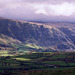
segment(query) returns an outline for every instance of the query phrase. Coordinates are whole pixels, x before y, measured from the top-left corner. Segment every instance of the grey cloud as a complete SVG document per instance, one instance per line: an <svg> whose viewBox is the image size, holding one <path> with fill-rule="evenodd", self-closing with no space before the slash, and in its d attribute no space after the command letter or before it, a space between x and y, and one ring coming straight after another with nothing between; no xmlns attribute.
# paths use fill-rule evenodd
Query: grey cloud
<svg viewBox="0 0 75 75"><path fill-rule="evenodd" d="M37 21L75 21L74 18L75 20L75 16L73 13L72 16L67 17L63 16L55 16L49 15L39 14L35 14L36 9L35 11L34 6L35 8L36 4L41 4L45 3L50 4L60 4L64 2L74 3L75 1L75 0L0 0L0 16L2 17L6 17L16 19L28 20Z"/></svg>
<svg viewBox="0 0 75 75"><path fill-rule="evenodd" d="M56 4L66 2L75 2L75 0L20 0L24 2L28 2L41 3L51 3Z"/></svg>

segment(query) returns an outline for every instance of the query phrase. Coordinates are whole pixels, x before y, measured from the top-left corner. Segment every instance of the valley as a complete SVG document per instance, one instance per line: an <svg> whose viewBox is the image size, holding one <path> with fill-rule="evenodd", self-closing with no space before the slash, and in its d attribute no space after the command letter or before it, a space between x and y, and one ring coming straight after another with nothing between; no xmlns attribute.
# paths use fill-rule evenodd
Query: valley
<svg viewBox="0 0 75 75"><path fill-rule="evenodd" d="M42 23L30 22L18 20L9 19L5 18L0 18L0 75L33 75L46 75L44 74L51 75L64 75L68 74L73 75L75 74L74 70L75 72L75 23Z"/></svg>
<svg viewBox="0 0 75 75"><path fill-rule="evenodd" d="M0 75L75 75L75 0L0 0Z"/></svg>

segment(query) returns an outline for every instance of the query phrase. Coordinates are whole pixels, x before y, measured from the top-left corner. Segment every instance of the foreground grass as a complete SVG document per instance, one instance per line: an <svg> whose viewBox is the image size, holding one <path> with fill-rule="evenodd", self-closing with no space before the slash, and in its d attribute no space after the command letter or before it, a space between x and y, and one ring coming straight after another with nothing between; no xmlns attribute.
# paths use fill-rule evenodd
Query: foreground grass
<svg viewBox="0 0 75 75"><path fill-rule="evenodd" d="M74 62L75 56L74 58L74 53L61 53L63 52L59 53L53 53L43 52L45 53L42 52L38 53L31 53L22 55L12 56L8 59L8 57L1 57L0 60L1 61L0 65L0 69L1 71L0 72L2 72L2 70L5 72L10 73L12 73L7 75L12 75L13 73L14 70L14 75L70 75L71 73L71 75L75 74L74 70L75 72L75 66L74 68L75 64ZM2 63L6 64L4 63L10 63L10 66L6 65L3 65L2 67ZM53 65L57 66L56 68L52 67L52 68L48 65ZM57 65L62 66L69 66L67 67L58 67ZM74 67L71 67L72 66Z"/></svg>
<svg viewBox="0 0 75 75"><path fill-rule="evenodd" d="M20 70L14 71L15 70L11 71L6 70L5 73L7 73L9 75L75 75L75 68L70 68L68 69L58 69L46 70L27 70L29 71L22 70L24 71Z"/></svg>

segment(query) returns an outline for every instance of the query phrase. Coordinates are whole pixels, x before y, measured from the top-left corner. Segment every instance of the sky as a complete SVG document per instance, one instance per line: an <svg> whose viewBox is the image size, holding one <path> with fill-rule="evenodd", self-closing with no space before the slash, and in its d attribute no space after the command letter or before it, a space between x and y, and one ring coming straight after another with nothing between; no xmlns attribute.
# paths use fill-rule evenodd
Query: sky
<svg viewBox="0 0 75 75"><path fill-rule="evenodd" d="M51 22L55 22L53 21L58 22L63 22L61 21L66 22L75 22L75 0L0 0L0 17L4 17L8 18L21 20L32 21L36 21Z"/></svg>

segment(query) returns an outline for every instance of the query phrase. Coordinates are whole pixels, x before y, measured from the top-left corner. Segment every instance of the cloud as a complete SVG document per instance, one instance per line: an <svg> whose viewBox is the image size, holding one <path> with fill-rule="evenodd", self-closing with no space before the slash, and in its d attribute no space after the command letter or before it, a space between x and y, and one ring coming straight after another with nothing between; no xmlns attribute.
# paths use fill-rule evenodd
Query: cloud
<svg viewBox="0 0 75 75"><path fill-rule="evenodd" d="M75 17L75 13L74 15L75 11L75 0L0 0L0 16L2 17L6 17L16 19L28 20L43 21L74 21Z"/></svg>
<svg viewBox="0 0 75 75"><path fill-rule="evenodd" d="M41 5L37 4L35 8L36 9L35 13L38 14L50 15L57 16L71 16L75 11L75 4L69 3L63 3L61 4L55 4L57 5L51 4L43 4Z"/></svg>

